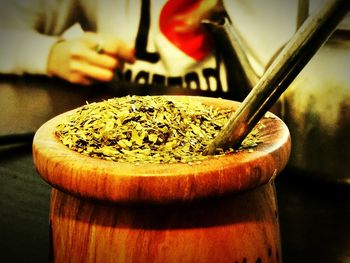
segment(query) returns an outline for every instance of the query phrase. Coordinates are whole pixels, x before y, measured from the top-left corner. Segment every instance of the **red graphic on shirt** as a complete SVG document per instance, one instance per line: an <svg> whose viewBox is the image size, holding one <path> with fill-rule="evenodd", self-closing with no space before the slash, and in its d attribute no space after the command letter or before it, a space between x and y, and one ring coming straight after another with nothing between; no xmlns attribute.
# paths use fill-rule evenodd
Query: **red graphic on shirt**
<svg viewBox="0 0 350 263"><path fill-rule="evenodd" d="M161 31L170 42L189 56L198 61L200 60L209 54L212 48L212 43L209 36L202 26L195 20L199 18L195 14L203 0L168 0L161 11L159 23L160 29Z"/></svg>

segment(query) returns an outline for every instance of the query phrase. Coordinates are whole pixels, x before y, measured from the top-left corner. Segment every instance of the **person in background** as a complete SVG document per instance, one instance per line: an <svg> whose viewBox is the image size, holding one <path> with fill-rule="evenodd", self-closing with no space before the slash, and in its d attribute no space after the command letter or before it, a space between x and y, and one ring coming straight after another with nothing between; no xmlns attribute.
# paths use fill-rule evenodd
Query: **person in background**
<svg viewBox="0 0 350 263"><path fill-rule="evenodd" d="M220 43L201 26L201 21L225 14L229 18L236 30L251 67L258 76L262 75L273 58L297 30L303 20L301 14L305 18L325 0L247 0L243 1L233 0L146 0L138 1L116 0L33 0L29 1L13 0L2 1L0 12L0 74L35 74L59 77L70 82L83 85L110 81L117 73L119 80L141 84L161 84L165 88L172 85L196 91L204 91L208 96L213 95L223 97L237 92L234 84L228 83L227 78L236 67L226 67L220 54ZM281 98L282 109L279 114L289 127L293 139L290 165L311 173L324 175L331 181L341 174L344 181L350 178L349 170L350 142L349 134L350 112L350 76L348 71L350 67L350 16L348 15L341 24L338 31L345 33L344 37L333 36L319 51L291 85Z"/></svg>
<svg viewBox="0 0 350 263"><path fill-rule="evenodd" d="M173 85L217 94L219 96L235 92L234 88L227 83L227 74L234 69L225 67L215 40L201 24L202 20L226 14L242 34L250 62L258 74L262 73L267 62L280 47L288 40L295 30L294 23L297 5L292 1L268 0L263 5L260 1L186 0L101 1L57 0L49 0L13 1L7 0L2 3L0 19L0 36L2 40L0 44L0 74L38 74L58 77L76 84L87 85L98 82L109 82L117 72L120 79L141 84L161 84L165 86ZM273 25L275 30L266 35L262 29ZM252 39L259 39L256 44Z"/></svg>

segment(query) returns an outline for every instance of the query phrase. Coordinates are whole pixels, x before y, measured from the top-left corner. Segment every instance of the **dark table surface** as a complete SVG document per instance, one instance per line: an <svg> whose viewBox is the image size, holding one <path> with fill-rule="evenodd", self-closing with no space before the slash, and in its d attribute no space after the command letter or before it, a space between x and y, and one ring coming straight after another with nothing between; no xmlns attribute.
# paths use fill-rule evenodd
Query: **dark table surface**
<svg viewBox="0 0 350 263"><path fill-rule="evenodd" d="M0 262L48 262L49 240L49 231L48 220L50 187L37 174L33 163L31 151L31 141L34 132L44 121L60 113L83 104L87 101L93 101L113 96L125 95L123 89L116 91L114 87L78 87L55 80L27 77L23 78L3 76L0 79L0 105L1 109L0 140ZM345 263L350 262L350 185L338 184L315 180L315 176L310 177L302 171L298 171L287 167L276 179L276 184L282 244L283 262L324 262ZM139 87L134 87L138 93ZM155 87L154 93L158 92Z"/></svg>

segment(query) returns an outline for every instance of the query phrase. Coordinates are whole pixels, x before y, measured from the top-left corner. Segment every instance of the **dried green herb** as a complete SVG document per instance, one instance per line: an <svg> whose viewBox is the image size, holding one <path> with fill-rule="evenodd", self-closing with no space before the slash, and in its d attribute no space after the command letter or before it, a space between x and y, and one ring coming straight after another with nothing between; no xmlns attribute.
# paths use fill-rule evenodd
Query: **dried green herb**
<svg viewBox="0 0 350 263"><path fill-rule="evenodd" d="M228 109L221 109L202 104L187 97L180 100L163 96L126 96L126 97L110 99L102 102L87 104L68 116L65 121L57 126L55 132L64 145L80 153L93 157L122 162L143 163L151 162L156 163L172 163L176 162L191 163L198 163L209 156L201 155L227 121L232 111ZM242 144L241 149L256 147L260 141L259 136L259 129L254 129ZM229 152L234 152L232 148ZM222 150L220 154L225 154Z"/></svg>

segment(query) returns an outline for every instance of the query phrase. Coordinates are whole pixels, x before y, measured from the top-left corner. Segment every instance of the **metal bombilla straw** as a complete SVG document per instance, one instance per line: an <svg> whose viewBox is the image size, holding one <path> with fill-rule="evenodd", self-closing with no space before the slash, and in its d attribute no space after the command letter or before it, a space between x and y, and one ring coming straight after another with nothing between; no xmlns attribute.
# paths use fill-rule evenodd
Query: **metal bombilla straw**
<svg viewBox="0 0 350 263"><path fill-rule="evenodd" d="M240 105L223 128L210 144L204 154L207 155L215 154L217 148L227 149L228 148L237 148L244 139L264 115L278 99L322 45L324 44L350 9L350 0L333 0L327 2L306 20L282 50L254 87Z"/></svg>
<svg viewBox="0 0 350 263"><path fill-rule="evenodd" d="M227 81L229 86L234 86L234 94L231 96L233 100L242 101L246 97L259 80L259 76L254 71L246 55L246 52L239 38L239 34L226 15L222 15L217 19L203 20L202 23L205 27L213 36L215 38L217 47L220 51L221 56L226 68L231 68L235 70L226 75Z"/></svg>

